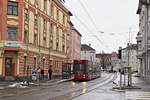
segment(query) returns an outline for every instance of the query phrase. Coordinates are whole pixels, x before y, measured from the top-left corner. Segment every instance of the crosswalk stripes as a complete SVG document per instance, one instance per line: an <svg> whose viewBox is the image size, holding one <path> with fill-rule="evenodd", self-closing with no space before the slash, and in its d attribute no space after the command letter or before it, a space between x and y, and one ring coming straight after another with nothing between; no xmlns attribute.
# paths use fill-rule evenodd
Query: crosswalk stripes
<svg viewBox="0 0 150 100"><path fill-rule="evenodd" d="M150 91L126 91L126 100L150 100Z"/></svg>

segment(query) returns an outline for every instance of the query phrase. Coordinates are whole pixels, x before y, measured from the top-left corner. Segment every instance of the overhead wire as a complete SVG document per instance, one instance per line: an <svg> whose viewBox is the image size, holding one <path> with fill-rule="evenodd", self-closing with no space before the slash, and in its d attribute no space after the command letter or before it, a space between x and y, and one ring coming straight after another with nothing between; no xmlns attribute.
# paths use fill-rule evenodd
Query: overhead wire
<svg viewBox="0 0 150 100"><path fill-rule="evenodd" d="M86 13L93 24L93 25L97 31L98 28L95 22L95 21L91 16L84 5L81 0L79 0L79 2L82 7Z"/></svg>
<svg viewBox="0 0 150 100"><path fill-rule="evenodd" d="M96 24L94 19L93 19L88 11L84 5L81 0L79 0L79 2L83 9L87 15L88 17L91 21L96 31L99 32L99 30ZM103 40L102 41L103 41L103 45L107 50L108 48L110 52L109 46L104 43L104 40L101 35L101 39L98 39L100 38L96 35L93 36L99 41Z"/></svg>
<svg viewBox="0 0 150 100"><path fill-rule="evenodd" d="M85 3L83 4L81 0L77 1L79 2L83 9L86 13L93 24L94 27L98 32L99 30L96 24L94 19L92 18L90 14L86 8L84 4L87 4ZM130 35L132 35L131 38L133 38L133 34ZM131 43L132 41L134 39L131 39ZM106 45L106 47L109 47L109 46ZM101 39L103 40L102 36ZM125 33L130 33L128 32L127 32ZM99 37L97 36L96 34L97 38ZM107 49L111 50L109 48ZM117 31L116 33L118 33ZM131 31L130 32L131 34ZM95 36L95 38L96 38L96 37ZM100 40L100 39L99 38L99 40Z"/></svg>
<svg viewBox="0 0 150 100"><path fill-rule="evenodd" d="M109 46L104 43L104 40L102 36L101 35L101 39L98 38L100 37L96 35L98 34L94 34L93 31L91 31L87 25L88 24L85 24L80 18L79 19L77 15L73 14L75 18L79 21L80 25L81 23L83 27L84 26L90 33L91 35L92 33L92 37L93 37L102 44L105 48L109 49L110 52ZM90 22L91 21L93 25L92 25L95 29L96 31L100 33L98 28L96 24L94 19L92 18L90 14L86 8L86 6L81 2L83 1L79 0L78 1L86 14L87 14L88 18L89 20L90 18ZM110 33L110 35L115 35L121 33L130 33L128 32L112 32L114 33ZM71 3L73 2L70 0L67 1ZM71 8L73 7L68 7ZM72 10L73 10L73 9L72 8ZM102 33L101 32L101 34L102 34Z"/></svg>
<svg viewBox="0 0 150 100"><path fill-rule="evenodd" d="M73 13L74 17L79 21L80 24L82 24L82 26L84 26L89 32L92 35L92 37L95 37L97 41L99 41L101 45L102 44L104 47L108 49L109 46L105 45L105 43L101 39L99 39L99 37L96 34L93 33L93 31L90 30L89 27L84 22L80 20L80 18L78 18L78 16ZM84 6L83 6L83 3L82 6L84 10L87 13L88 17L91 21L95 29L98 30L97 32L99 32L99 30L98 30L97 26L92 18ZM71 1L70 0L67 1L71 3ZM70 9L70 8L72 8L72 7L68 7L68 6L67 7ZM73 9L71 9L72 11ZM82 3L82 2L81 2Z"/></svg>

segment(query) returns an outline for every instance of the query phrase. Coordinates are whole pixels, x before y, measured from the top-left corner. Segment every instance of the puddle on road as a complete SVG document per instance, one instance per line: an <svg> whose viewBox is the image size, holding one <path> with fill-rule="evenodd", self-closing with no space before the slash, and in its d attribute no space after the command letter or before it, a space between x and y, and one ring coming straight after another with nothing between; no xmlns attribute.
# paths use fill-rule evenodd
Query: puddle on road
<svg viewBox="0 0 150 100"><path fill-rule="evenodd" d="M86 89L82 89L81 93L83 94L87 93L87 89L85 88Z"/></svg>

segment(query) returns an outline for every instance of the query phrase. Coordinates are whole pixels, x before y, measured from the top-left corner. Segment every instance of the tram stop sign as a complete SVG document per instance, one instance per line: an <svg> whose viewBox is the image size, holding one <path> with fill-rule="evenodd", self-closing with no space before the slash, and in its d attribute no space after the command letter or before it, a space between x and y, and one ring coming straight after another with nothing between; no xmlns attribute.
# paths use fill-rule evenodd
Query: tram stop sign
<svg viewBox="0 0 150 100"><path fill-rule="evenodd" d="M33 81L37 80L37 76L36 78L37 75L37 72L35 71L33 71L32 74L32 79Z"/></svg>

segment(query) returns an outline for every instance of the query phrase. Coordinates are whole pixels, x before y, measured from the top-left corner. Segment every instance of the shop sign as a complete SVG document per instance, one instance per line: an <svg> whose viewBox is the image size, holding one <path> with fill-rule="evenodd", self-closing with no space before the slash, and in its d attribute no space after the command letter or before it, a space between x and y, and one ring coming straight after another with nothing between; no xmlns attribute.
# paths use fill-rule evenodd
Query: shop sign
<svg viewBox="0 0 150 100"><path fill-rule="evenodd" d="M9 42L5 42L4 45L5 47L9 47L18 48L20 47L20 43L15 43Z"/></svg>

